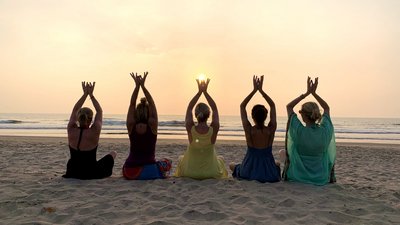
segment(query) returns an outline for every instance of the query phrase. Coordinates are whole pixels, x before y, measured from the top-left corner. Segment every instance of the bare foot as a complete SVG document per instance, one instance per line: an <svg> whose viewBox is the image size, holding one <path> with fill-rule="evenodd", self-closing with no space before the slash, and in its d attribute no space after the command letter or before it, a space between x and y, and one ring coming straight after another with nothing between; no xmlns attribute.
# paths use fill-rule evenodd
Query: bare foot
<svg viewBox="0 0 400 225"><path fill-rule="evenodd" d="M230 164L229 162L229 167L232 172L234 171L236 164L232 162Z"/></svg>
<svg viewBox="0 0 400 225"><path fill-rule="evenodd" d="M111 151L109 154L115 159L117 154L117 152L115 151Z"/></svg>

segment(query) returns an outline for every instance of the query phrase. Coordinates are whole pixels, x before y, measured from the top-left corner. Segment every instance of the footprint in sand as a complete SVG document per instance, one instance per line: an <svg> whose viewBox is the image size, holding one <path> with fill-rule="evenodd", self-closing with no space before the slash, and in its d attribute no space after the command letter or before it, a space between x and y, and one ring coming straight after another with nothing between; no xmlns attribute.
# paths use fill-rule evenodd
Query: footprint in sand
<svg viewBox="0 0 400 225"><path fill-rule="evenodd" d="M282 201L278 204L279 206L288 207L293 207L295 205L295 201L289 198L287 199L286 199Z"/></svg>
<svg viewBox="0 0 400 225"><path fill-rule="evenodd" d="M196 210L189 210L185 212L184 211L183 216L187 219L194 220L198 220L213 221L219 221L223 220L227 218L227 215L223 213L213 212L211 212L203 213Z"/></svg>

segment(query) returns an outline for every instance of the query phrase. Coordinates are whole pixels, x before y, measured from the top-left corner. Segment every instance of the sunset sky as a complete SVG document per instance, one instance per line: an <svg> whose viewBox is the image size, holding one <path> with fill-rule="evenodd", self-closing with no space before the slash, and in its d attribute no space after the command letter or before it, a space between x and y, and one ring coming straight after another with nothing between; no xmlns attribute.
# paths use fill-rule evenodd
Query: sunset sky
<svg viewBox="0 0 400 225"><path fill-rule="evenodd" d="M213 1L131 1L8 1L0 0L0 113L69 113L82 93L80 81L96 81L95 94L106 114L126 114L134 83L128 72L149 72L147 86L154 98L160 115L183 115L189 101L197 91L195 79L201 72L211 79L208 92L214 97L221 115L239 115L239 105L251 90L253 74L265 75L264 88L276 103L278 115L285 116L285 105L306 90L306 76L319 77L319 94L330 104L332 116L349 117L400 117L400 1L395 0L301 1ZM262 102L258 95L249 105Z"/></svg>

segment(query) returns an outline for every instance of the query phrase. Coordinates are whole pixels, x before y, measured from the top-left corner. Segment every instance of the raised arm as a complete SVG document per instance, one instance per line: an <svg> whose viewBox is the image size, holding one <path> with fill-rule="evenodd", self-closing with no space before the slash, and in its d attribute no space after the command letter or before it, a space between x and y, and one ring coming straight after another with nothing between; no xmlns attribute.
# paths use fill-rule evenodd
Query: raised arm
<svg viewBox="0 0 400 225"><path fill-rule="evenodd" d="M268 127L275 131L277 127L276 110L275 104L271 98L264 92L262 88L263 84L264 76L262 75L260 79L260 81L258 87L259 92L260 92L263 97L267 102L270 107L270 121L268 125Z"/></svg>
<svg viewBox="0 0 400 225"><path fill-rule="evenodd" d="M140 78L140 85L149 104L149 125L153 131L153 132L157 132L158 126L158 116L157 111L154 100L153 99L150 93L145 86L145 82L148 74L148 72L144 72L144 76L141 80Z"/></svg>
<svg viewBox="0 0 400 225"><path fill-rule="evenodd" d="M249 122L247 113L246 108L249 102L254 95L257 91L257 84L258 80L256 76L253 76L253 89L250 93L243 101L240 105L240 111L243 128L245 132L246 138L248 134L249 135L250 135L251 125L251 123Z"/></svg>
<svg viewBox="0 0 400 225"><path fill-rule="evenodd" d="M301 95L293 100L289 103L288 103L286 107L287 109L287 114L289 118L294 112L293 108L302 100L306 97L311 93L312 85L313 85L310 77L308 77L307 82L307 91L306 93Z"/></svg>
<svg viewBox="0 0 400 225"><path fill-rule="evenodd" d="M202 93L200 87L200 85L199 80L196 80L196 81L198 85L198 91L194 97L193 97L189 103L186 111L185 122L185 126L189 136L189 140L191 143L191 134L190 136L191 128L192 128L194 124L193 115L193 109L195 105L199 99Z"/></svg>
<svg viewBox="0 0 400 225"><path fill-rule="evenodd" d="M211 97L207 91L208 85L210 81L210 79L206 79L208 80L206 81L201 82L202 90L207 101L212 111L212 117L211 126L213 126L214 130L217 129L219 129L219 115L216 103L215 102L212 97Z"/></svg>
<svg viewBox="0 0 400 225"><path fill-rule="evenodd" d="M96 111L96 113L93 125L92 124L92 128L94 128L98 130L99 131L101 130L102 124L103 112L101 107L99 103L94 96L93 93L95 86L95 82L92 83L88 83L88 94Z"/></svg>
<svg viewBox="0 0 400 225"><path fill-rule="evenodd" d="M212 111L212 118L210 126L213 127L213 133L211 139L211 143L213 143L213 145L216 141L217 135L219 131L220 126L219 119L219 115L217 106L215 102L212 97L211 97L207 91L208 85L210 81L210 79L207 79L207 81L202 81L200 84L201 91L203 92L206 99Z"/></svg>
<svg viewBox="0 0 400 225"><path fill-rule="evenodd" d="M76 103L74 106L70 116L69 122L67 126L67 130L68 129L72 128L77 127L76 120L77 122L77 114L78 110L82 107L88 95L88 91L87 84L86 82L82 82L83 95L80 98Z"/></svg>
<svg viewBox="0 0 400 225"><path fill-rule="evenodd" d="M311 93L315 98L321 106L323 108L324 112L324 114L328 114L326 115L330 116L330 108L328 104L316 93L316 91L318 84L318 78L319 77L315 78L315 81L311 89Z"/></svg>
<svg viewBox="0 0 400 225"><path fill-rule="evenodd" d="M135 122L136 114L136 103L140 87L139 81L139 77L138 75L134 73L130 73L131 76L135 82L135 87L131 97L130 103L127 116L126 124L128 131L129 135L135 125L136 121Z"/></svg>

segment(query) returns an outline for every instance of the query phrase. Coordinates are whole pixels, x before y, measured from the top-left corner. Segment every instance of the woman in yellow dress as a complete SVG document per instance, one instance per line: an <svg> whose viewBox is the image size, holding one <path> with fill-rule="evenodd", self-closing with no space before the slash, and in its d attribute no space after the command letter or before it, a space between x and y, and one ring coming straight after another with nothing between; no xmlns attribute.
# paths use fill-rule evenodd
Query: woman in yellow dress
<svg viewBox="0 0 400 225"><path fill-rule="evenodd" d="M189 141L189 145L184 155L179 157L177 168L175 172L175 176L182 177L188 177L196 179L221 178L227 178L228 175L223 158L217 155L214 147L219 129L220 128L218 110L214 101L207 91L207 89L210 79L203 81L196 80L198 85L198 93L193 97L188 106L186 113L185 123ZM192 110L202 94L204 95L210 107L205 103L198 103L195 109L195 115L198 122L197 125L194 123ZM208 126L207 121L210 115L210 108L211 106L212 114L212 120L210 126Z"/></svg>

